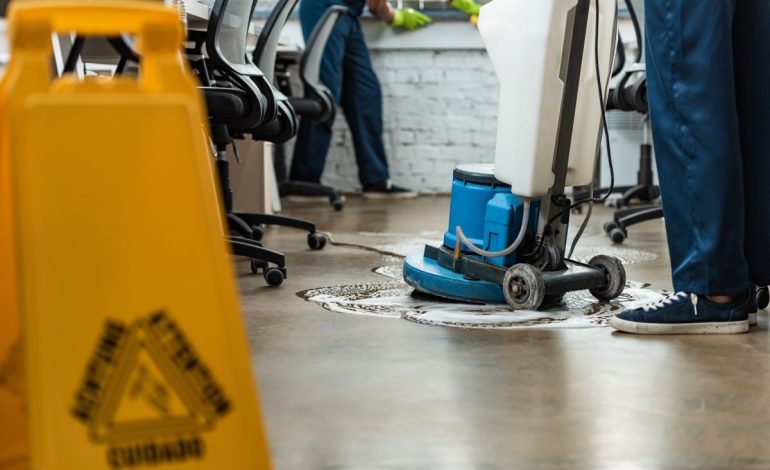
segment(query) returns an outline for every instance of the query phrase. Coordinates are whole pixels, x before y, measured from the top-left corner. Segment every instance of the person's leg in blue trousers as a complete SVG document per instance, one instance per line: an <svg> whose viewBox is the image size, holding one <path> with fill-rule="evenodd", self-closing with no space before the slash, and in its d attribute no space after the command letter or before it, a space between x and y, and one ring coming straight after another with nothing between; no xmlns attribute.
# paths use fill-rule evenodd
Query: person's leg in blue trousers
<svg viewBox="0 0 770 470"><path fill-rule="evenodd" d="M770 256L761 244L770 237L770 210L765 202L770 195L766 179L770 174L770 134L769 123L770 95L763 88L770 79L767 57L770 47L770 19L767 0L645 0L647 50L646 57L651 118L672 266L674 286L677 291L713 296L730 296L744 293L750 280L765 285L770 281Z"/></svg>
<svg viewBox="0 0 770 470"><path fill-rule="evenodd" d="M330 90L344 111L352 134L361 183L365 186L385 181L390 177L383 141L382 100L380 84L374 72L359 21L353 15L344 15L334 28L324 53L321 66L321 80ZM300 125L291 170L291 180L318 182L322 175L332 136L332 124L303 119ZM300 13L304 33L307 38L323 12L321 2L302 1Z"/></svg>
<svg viewBox="0 0 770 470"><path fill-rule="evenodd" d="M301 119L296 141L290 172L290 179L295 181L320 182L332 137L332 130L333 122L321 122L310 119ZM343 67L346 44L350 35L351 27L354 20L348 15L343 15L336 25L329 37L322 60L320 76L322 81L330 91L338 104L341 99L342 93ZM306 41L316 24L321 17L325 8L324 2L306 1L300 2L300 18L304 37ZM313 96L312 91L308 91L309 96Z"/></svg>
<svg viewBox="0 0 770 470"><path fill-rule="evenodd" d="M737 0L733 36L734 41L735 71L741 146L744 168L745 234L745 255L748 262L750 281L759 286L770 285L770 251L767 246L770 241L770 183L770 112L770 59L770 2L759 0Z"/></svg>
<svg viewBox="0 0 770 470"><path fill-rule="evenodd" d="M352 28L345 55L341 106L344 111L352 135L358 169L359 180L365 188L376 183L381 183L389 179L389 172L383 137L383 114L381 85L374 71L360 22L356 19Z"/></svg>

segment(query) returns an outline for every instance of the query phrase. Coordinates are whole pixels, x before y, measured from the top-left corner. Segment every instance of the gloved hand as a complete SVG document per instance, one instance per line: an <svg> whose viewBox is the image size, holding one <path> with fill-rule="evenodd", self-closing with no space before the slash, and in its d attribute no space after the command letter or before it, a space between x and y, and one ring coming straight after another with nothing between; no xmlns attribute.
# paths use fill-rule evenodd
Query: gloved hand
<svg viewBox="0 0 770 470"><path fill-rule="evenodd" d="M452 7L461 11L465 13L470 16L478 16L480 11L481 6L473 0L452 0L451 5Z"/></svg>
<svg viewBox="0 0 770 470"><path fill-rule="evenodd" d="M390 25L397 27L401 27L408 30L414 30L425 26L432 22L431 18L411 8L407 8L394 11L394 18Z"/></svg>

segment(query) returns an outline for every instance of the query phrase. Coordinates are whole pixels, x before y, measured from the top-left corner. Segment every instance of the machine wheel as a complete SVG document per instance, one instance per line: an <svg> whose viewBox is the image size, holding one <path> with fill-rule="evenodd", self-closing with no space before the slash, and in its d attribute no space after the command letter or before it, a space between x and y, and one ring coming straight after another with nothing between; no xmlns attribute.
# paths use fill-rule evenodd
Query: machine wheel
<svg viewBox="0 0 770 470"><path fill-rule="evenodd" d="M264 278L266 282L269 286L274 287L280 286L283 282L285 278L284 274L281 269L277 268L271 268L266 270L264 274Z"/></svg>
<svg viewBox="0 0 770 470"><path fill-rule="evenodd" d="M626 284L626 274L622 263L618 258L605 255L598 255L590 260L589 264L602 270L605 275L605 286L598 288L590 289L591 294L599 300L604 301L613 300L622 294Z"/></svg>
<svg viewBox="0 0 770 470"><path fill-rule="evenodd" d="M503 291L507 304L514 310L537 310L542 304L545 297L545 284L541 272L533 266L528 264L517 264L508 269L503 280Z"/></svg>
<svg viewBox="0 0 770 470"><path fill-rule="evenodd" d="M252 228L253 236L253 240L257 241L261 241L264 236L264 229L262 226L258 225L253 225Z"/></svg>
<svg viewBox="0 0 770 470"><path fill-rule="evenodd" d="M322 250L326 246L327 240L326 236L320 233L316 232L317 233L310 233L307 238L308 246L313 250Z"/></svg>
<svg viewBox="0 0 770 470"><path fill-rule="evenodd" d="M766 309L770 303L770 291L766 285L762 287L757 287L756 294L756 298L758 309L762 310Z"/></svg>
<svg viewBox="0 0 770 470"><path fill-rule="evenodd" d="M345 203L345 201L342 195L341 194L337 194L335 195L330 197L330 203L335 211L342 211L344 207Z"/></svg>

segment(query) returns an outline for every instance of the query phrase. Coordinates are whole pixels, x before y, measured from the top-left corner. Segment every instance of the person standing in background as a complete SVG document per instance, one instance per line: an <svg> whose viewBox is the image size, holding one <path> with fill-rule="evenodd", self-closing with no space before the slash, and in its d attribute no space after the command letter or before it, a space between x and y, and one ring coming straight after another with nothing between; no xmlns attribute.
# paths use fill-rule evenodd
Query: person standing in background
<svg viewBox="0 0 770 470"><path fill-rule="evenodd" d="M306 40L328 7L332 5L344 5L349 12L341 18L330 35L322 60L320 77L344 112L352 135L359 176L365 198L415 198L417 193L391 183L388 163L383 138L383 117L381 85L374 71L360 20L365 8L376 18L394 27L410 31L421 28L431 23L431 18L411 8L395 9L385 0L300 0L300 18L303 34ZM303 120L300 125L291 167L290 180L320 183L331 141L333 122L322 122ZM473 9L474 0L453 0L467 8Z"/></svg>

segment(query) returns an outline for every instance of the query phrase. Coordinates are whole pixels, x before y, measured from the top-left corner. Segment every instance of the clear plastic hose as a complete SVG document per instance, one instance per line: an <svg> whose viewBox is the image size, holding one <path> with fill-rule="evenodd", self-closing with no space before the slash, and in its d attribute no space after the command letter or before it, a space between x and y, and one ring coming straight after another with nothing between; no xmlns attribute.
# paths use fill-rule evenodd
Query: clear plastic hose
<svg viewBox="0 0 770 470"><path fill-rule="evenodd" d="M525 197L523 205L523 221L516 240L508 247L504 250L495 252L482 250L474 245L465 235L460 226L456 226L456 234L458 242L463 244L472 252L480 256L491 258L503 257L512 253L520 246L523 241L527 231L531 204L531 200Z"/></svg>

